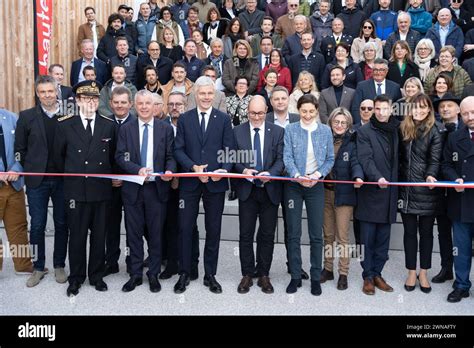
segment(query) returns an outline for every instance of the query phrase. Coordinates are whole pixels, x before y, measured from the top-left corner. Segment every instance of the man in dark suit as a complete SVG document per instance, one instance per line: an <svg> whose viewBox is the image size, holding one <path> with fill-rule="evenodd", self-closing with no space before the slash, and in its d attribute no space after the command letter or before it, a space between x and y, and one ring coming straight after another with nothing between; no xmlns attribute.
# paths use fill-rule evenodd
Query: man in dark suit
<svg viewBox="0 0 474 348"><path fill-rule="evenodd" d="M153 94L146 90L140 90L135 97L135 103L138 119L123 126L120 131L117 146L116 160L119 166L127 173L146 177L144 185L130 182L123 182L122 195L125 209L127 238L130 249L130 268L131 272L129 281L123 286L122 291L127 292L133 291L135 287L142 284L144 251L143 246L143 240L145 225L149 236L149 252L150 258L149 269L147 273L151 292L159 292L161 288L158 278L161 268L161 241L163 226L165 221L167 204L171 177L155 177L148 174L153 173L160 173L171 174L176 171L176 163L172 156L174 139L172 127L167 123L154 119L153 110Z"/></svg>
<svg viewBox="0 0 474 348"><path fill-rule="evenodd" d="M157 41L151 40L147 47L147 53L139 56L137 61L136 78L136 86L138 90L143 89L146 83L144 72L145 67L149 65L154 66L158 70L159 74L158 78L161 85L165 85L169 82L171 78L171 74L173 66L173 62L170 58L160 56L160 47Z"/></svg>
<svg viewBox="0 0 474 348"><path fill-rule="evenodd" d="M332 86L321 91L321 94L319 100L320 105L319 108L319 115L322 123L326 124L331 111L338 107L344 107L349 110L351 109L353 99L355 94L355 90L344 86L345 74L345 70L341 66L335 65L330 69L330 79Z"/></svg>
<svg viewBox="0 0 474 348"><path fill-rule="evenodd" d="M62 83L64 80L64 67L59 64L52 64L48 70L49 75L55 79L57 83L57 99L64 105L74 100L74 95L73 91L71 87L62 85Z"/></svg>
<svg viewBox="0 0 474 348"><path fill-rule="evenodd" d="M197 108L182 114L179 119L174 154L177 161L183 171L199 173L207 172L224 173L229 172L232 168L232 163L226 160L226 153L234 148L234 142L230 117L226 114L212 108L212 104L215 93L215 84L209 77L203 76L196 80L194 87L195 91ZM179 240L180 252L180 277L174 288L175 293L183 293L189 283L189 276L191 269L192 241L192 234L198 215L200 201L202 196L205 212L206 240L204 254L204 265L205 269L204 284L214 293L221 293L222 289L215 277L217 270L217 264L221 229L221 225L225 194L228 188L228 180L212 177L202 176L198 178L180 178L180 199L183 205L179 212L179 218L181 223Z"/></svg>
<svg viewBox="0 0 474 348"><path fill-rule="evenodd" d="M356 91L351 110L354 124L356 124L360 122L359 106L362 101L366 99L375 99L376 96L384 94L390 98L392 102L396 101L401 98L400 86L396 83L386 79L388 71L388 62L384 59L377 58L374 63L373 78L365 81L360 82L357 86Z"/></svg>
<svg viewBox="0 0 474 348"><path fill-rule="evenodd" d="M262 71L264 67L270 64L270 55L273 48L273 42L271 38L272 37L263 37L260 42L260 54L259 54L254 57L258 62L260 68Z"/></svg>
<svg viewBox="0 0 474 348"><path fill-rule="evenodd" d="M70 274L67 295L77 295L82 284L86 278L86 261L87 237L90 229L90 245L88 271L89 282L99 291L107 291L107 286L103 279L103 272L105 264L105 246L106 232L112 196L112 185L110 179L97 178L84 176L79 177L65 176L64 181L64 191L67 221L70 230L69 253ZM112 174L116 141L116 124L109 118L100 116L97 112L101 85L94 81L83 81L75 86L76 102L79 109L79 115L69 115L58 119L59 123L55 133L54 146L54 158L59 172L70 173Z"/></svg>
<svg viewBox="0 0 474 348"><path fill-rule="evenodd" d="M256 270L258 278L258 285L264 293L273 293L274 289L270 281L269 275L273 254L274 238L278 217L278 208L281 201L282 191L282 184L277 181L240 179L236 181L236 190L239 201L239 227L240 231L239 244L239 251L242 275L243 277L238 287L238 293L247 293L252 285L252 278ZM239 126L234 128L234 138L237 153L244 153L250 155L238 159L235 165L235 172L247 175L264 175L281 176L284 170L283 155L283 145L284 129L271 123L265 121L267 108L264 98L260 96L254 96L249 103L248 112L249 121ZM257 218L260 226L257 238L257 255L256 262L253 247Z"/></svg>
<svg viewBox="0 0 474 348"><path fill-rule="evenodd" d="M70 82L71 86L73 86L80 82L84 81L86 79L83 74L84 67L89 66L93 66L96 71L96 80L102 84L106 83L108 79L108 70L106 64L100 60L94 57L94 45L92 40L86 39L81 44L81 50L82 58L77 60L73 62L71 66L70 77Z"/></svg>
<svg viewBox="0 0 474 348"><path fill-rule="evenodd" d="M119 271L118 261L120 256L120 238L123 206L122 195L123 180L114 179L112 182L112 195L111 214L106 237L106 249L104 277L108 275L118 273ZM108 117L116 123L117 136L120 129L126 124L136 121L136 117L130 112L133 104L132 99L132 95L129 89L123 86L118 86L113 90L111 95L110 104L113 114ZM125 174L125 172L116 164L114 168L114 173L120 173ZM127 267L129 266L129 262L127 262Z"/></svg>
<svg viewBox="0 0 474 348"><path fill-rule="evenodd" d="M453 245L457 252L454 256L454 266L456 279L453 285L454 289L447 297L448 302L458 302L470 295L469 291L471 287L470 277L472 252L472 241L474 234L474 216L472 213L474 210L474 190L461 188L457 188L449 194L447 207L448 217L453 221ZM470 96L462 101L460 107L462 120L464 124L462 127L450 135L444 149L444 159L442 169L445 179L451 181L455 181L460 184L474 181L474 97Z"/></svg>
<svg viewBox="0 0 474 348"><path fill-rule="evenodd" d="M308 32L301 35L301 44L303 48L302 52L300 52L288 58L287 56L288 69L290 69L292 78L292 85L296 87L298 78L301 71L305 70L313 74L319 89L321 86L321 80L325 65L324 57L320 53L313 50L314 41L313 32Z"/></svg>
<svg viewBox="0 0 474 348"><path fill-rule="evenodd" d="M57 84L54 78L50 76L39 76L35 83L36 95L41 103L36 107L20 112L15 135L15 152L25 172L48 173L58 173L57 169L54 163L53 150L54 139L59 118L63 117L57 98ZM30 243L37 248L37 257L34 263L34 273L27 283L28 287L36 286L48 271L45 267L45 231L47 220L49 198L53 202L54 237L54 244L53 263L55 270L55 278L58 283L64 283L68 280L64 269L67 251L68 235L65 212L63 179L59 177L26 176L25 179L30 218Z"/></svg>
<svg viewBox="0 0 474 348"><path fill-rule="evenodd" d="M336 45L341 42L347 43L350 47L352 44L354 38L350 35L343 33L344 27L344 22L339 18L334 18L332 25L332 34L327 36L322 39L320 46L320 50L324 57L327 64L333 61L335 57L335 53Z"/></svg>

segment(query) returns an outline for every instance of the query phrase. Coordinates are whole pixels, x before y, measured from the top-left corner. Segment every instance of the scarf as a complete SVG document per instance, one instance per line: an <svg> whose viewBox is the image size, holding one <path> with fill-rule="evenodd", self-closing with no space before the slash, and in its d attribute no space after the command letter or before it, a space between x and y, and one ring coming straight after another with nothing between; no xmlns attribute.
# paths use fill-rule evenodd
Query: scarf
<svg viewBox="0 0 474 348"><path fill-rule="evenodd" d="M394 146L394 139L397 135L397 130L399 126L399 122L397 121L395 117L390 117L388 122L381 122L377 119L375 115L370 118L371 124L376 128L386 135L388 139L389 151L389 157L391 162L393 162L394 158L395 151Z"/></svg>
<svg viewBox="0 0 474 348"><path fill-rule="evenodd" d="M219 23L218 19L217 21L214 21L210 23L210 28L212 29L216 29Z"/></svg>
<svg viewBox="0 0 474 348"><path fill-rule="evenodd" d="M236 33L229 33L228 37L230 38L232 43L232 47L234 46L237 41L243 38L241 34L240 33L234 34Z"/></svg>
<svg viewBox="0 0 474 348"><path fill-rule="evenodd" d="M247 58L238 58L239 65L238 67L240 71L240 75L244 75L245 73L245 67L247 62Z"/></svg>
<svg viewBox="0 0 474 348"><path fill-rule="evenodd" d="M426 78L430 69L431 61L431 56L429 56L423 59L421 58L417 55L415 55L414 63L417 65L419 69L420 77L421 81L424 81Z"/></svg>
<svg viewBox="0 0 474 348"><path fill-rule="evenodd" d="M173 21L172 20L166 21L165 21L162 19L158 20L166 27L172 28Z"/></svg>
<svg viewBox="0 0 474 348"><path fill-rule="evenodd" d="M209 57L211 62L211 65L216 69L217 73L217 78L220 78L222 74L220 64L223 60L224 57L222 53L220 56L216 57L211 54Z"/></svg>

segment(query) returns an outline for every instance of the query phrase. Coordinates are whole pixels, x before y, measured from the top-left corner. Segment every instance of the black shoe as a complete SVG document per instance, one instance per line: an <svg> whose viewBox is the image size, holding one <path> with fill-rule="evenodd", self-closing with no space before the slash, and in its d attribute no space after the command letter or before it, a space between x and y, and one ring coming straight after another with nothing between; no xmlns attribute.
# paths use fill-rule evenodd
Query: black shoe
<svg viewBox="0 0 474 348"><path fill-rule="evenodd" d="M99 291L103 292L108 290L107 284L101 279L99 279L99 280L95 282L91 282L90 284L95 287L96 290Z"/></svg>
<svg viewBox="0 0 474 348"><path fill-rule="evenodd" d="M236 200L237 198L236 192L234 191L230 191L228 195L228 200L231 201Z"/></svg>
<svg viewBox="0 0 474 348"><path fill-rule="evenodd" d="M145 268L149 268L150 261L149 260L149 255L148 258L147 256L143 262L143 267Z"/></svg>
<svg viewBox="0 0 474 348"><path fill-rule="evenodd" d="M118 264L106 264L104 270L103 277L105 277L111 274L115 274L119 272L119 268Z"/></svg>
<svg viewBox="0 0 474 348"><path fill-rule="evenodd" d="M427 287L423 287L421 284L421 281L420 283L420 288L422 292L428 294L426 293L430 293L432 289L431 286ZM419 276L417 276L418 282L419 280Z"/></svg>
<svg viewBox="0 0 474 348"><path fill-rule="evenodd" d="M79 287L80 289L81 285L79 282L75 281L74 281L70 283L67 289L67 296L70 297L71 295L76 296L77 296L79 292Z"/></svg>
<svg viewBox="0 0 474 348"><path fill-rule="evenodd" d="M316 280L312 280L311 283L311 294L316 296L320 296L322 292L321 288L320 281Z"/></svg>
<svg viewBox="0 0 474 348"><path fill-rule="evenodd" d="M196 265L194 268L193 266L190 273L190 277L189 277L191 281L197 280L199 277L198 267Z"/></svg>
<svg viewBox="0 0 474 348"><path fill-rule="evenodd" d="M347 277L346 275L340 275L338 280L337 287L338 290L346 290L348 288L348 284Z"/></svg>
<svg viewBox="0 0 474 348"><path fill-rule="evenodd" d="M177 274L178 274L178 272L176 268L166 267L164 271L160 273L159 279L168 279Z"/></svg>
<svg viewBox="0 0 474 348"><path fill-rule="evenodd" d="M301 278L304 280L308 280L309 278L309 276L304 269L301 269Z"/></svg>
<svg viewBox="0 0 474 348"><path fill-rule="evenodd" d="M410 285L404 284L404 287L407 292L409 292L413 291L416 287L416 285ZM421 288L421 285L420 286Z"/></svg>
<svg viewBox="0 0 474 348"><path fill-rule="evenodd" d="M324 283L329 280L334 280L334 273L329 271L324 268L321 273L320 278L320 283Z"/></svg>
<svg viewBox="0 0 474 348"><path fill-rule="evenodd" d="M174 292L178 294L182 293L186 291L186 285L187 287L190 283L190 280L188 275L186 274L181 274L177 282L174 287Z"/></svg>
<svg viewBox="0 0 474 348"><path fill-rule="evenodd" d="M438 274L432 278L432 282L435 283L443 283L448 280L452 280L454 278L453 276L452 267L448 267L450 268L442 268Z"/></svg>
<svg viewBox="0 0 474 348"><path fill-rule="evenodd" d="M222 293L222 288L215 278L215 276L209 275L207 276L205 276L204 279L203 284L207 287L209 287L210 291L216 294L218 294Z"/></svg>
<svg viewBox="0 0 474 348"><path fill-rule="evenodd" d="M295 293L297 292L297 288L298 288L302 286L302 282L301 279L291 279L291 280L289 284L286 289L286 293L290 294Z"/></svg>
<svg viewBox="0 0 474 348"><path fill-rule="evenodd" d="M466 298L470 296L469 291L464 289L456 288L455 290L451 292L448 296L447 301L453 303L459 302L463 299L461 298Z"/></svg>
<svg viewBox="0 0 474 348"><path fill-rule="evenodd" d="M149 287L151 292L156 293L160 291L161 289L161 285L158 280L157 276L148 276L149 283Z"/></svg>
<svg viewBox="0 0 474 348"><path fill-rule="evenodd" d="M127 283L122 287L122 291L125 292L129 292L133 291L136 287L142 285L143 281L142 277L136 276L131 276L131 277Z"/></svg>

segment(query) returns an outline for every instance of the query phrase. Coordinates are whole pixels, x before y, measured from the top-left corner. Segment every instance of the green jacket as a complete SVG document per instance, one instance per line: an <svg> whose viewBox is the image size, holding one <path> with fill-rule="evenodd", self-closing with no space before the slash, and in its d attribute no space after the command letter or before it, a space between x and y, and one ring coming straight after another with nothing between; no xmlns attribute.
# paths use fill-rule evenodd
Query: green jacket
<svg viewBox="0 0 474 348"><path fill-rule="evenodd" d="M464 88L468 85L472 83L468 73L459 65L454 65L453 86L453 93L456 97L461 98L463 93ZM441 67L438 65L431 70L428 74L425 80L424 85L425 91L427 92L431 91L433 87L432 87L434 82L436 78L441 72Z"/></svg>

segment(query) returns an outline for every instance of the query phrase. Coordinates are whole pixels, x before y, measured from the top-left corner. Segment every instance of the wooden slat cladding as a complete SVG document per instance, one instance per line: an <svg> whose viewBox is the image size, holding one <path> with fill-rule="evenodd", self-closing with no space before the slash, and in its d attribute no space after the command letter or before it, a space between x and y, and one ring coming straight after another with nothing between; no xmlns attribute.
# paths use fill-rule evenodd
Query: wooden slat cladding
<svg viewBox="0 0 474 348"><path fill-rule="evenodd" d="M0 81L2 81L2 87L0 91L0 106L17 113L34 105L34 77L33 0L0 0L0 38L3 47L0 51ZM65 80L64 84L69 85L69 72L72 62L79 58L77 50L77 32L79 25L85 22L84 7L91 6L95 8L98 22L107 27L107 19L110 14L116 11L120 4L133 5L133 0L53 0L53 8L54 12L50 64L59 63L65 67Z"/></svg>

